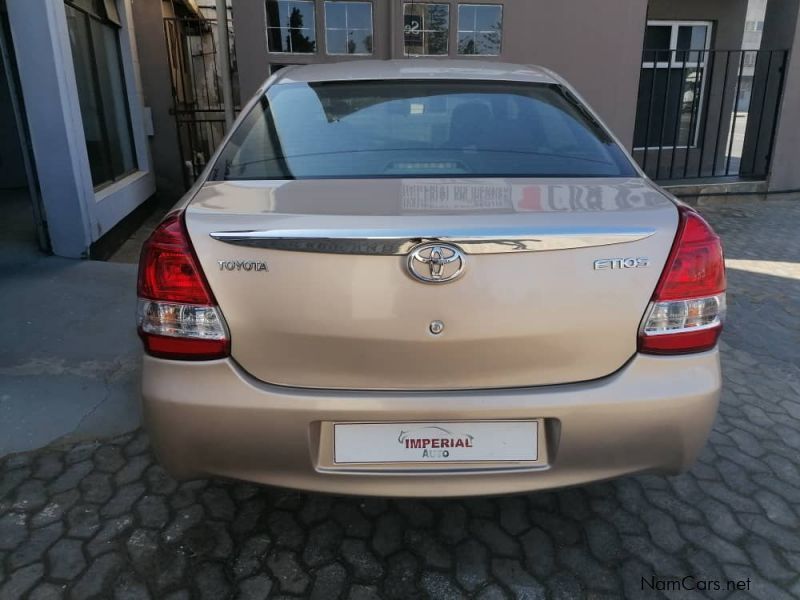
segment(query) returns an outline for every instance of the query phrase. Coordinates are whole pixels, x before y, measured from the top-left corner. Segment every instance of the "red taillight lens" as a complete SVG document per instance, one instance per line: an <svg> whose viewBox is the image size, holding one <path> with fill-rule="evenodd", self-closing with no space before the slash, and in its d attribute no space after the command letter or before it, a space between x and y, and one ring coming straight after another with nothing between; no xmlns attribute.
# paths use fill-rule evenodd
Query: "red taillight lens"
<svg viewBox="0 0 800 600"><path fill-rule="evenodd" d="M680 208L681 219L676 240L654 297L662 301L678 299L684 299L715 295L725 291L726 283L722 248L720 239L704 219L697 213L688 209Z"/></svg>
<svg viewBox="0 0 800 600"><path fill-rule="evenodd" d="M168 215L145 243L141 254L139 267L138 296L144 298L181 303L203 304L208 305L214 302L194 255L180 213L175 212Z"/></svg>
<svg viewBox="0 0 800 600"><path fill-rule="evenodd" d="M723 253L720 239L704 219L694 211L681 206L679 226L675 241L642 326L639 341L639 352L659 354L679 354L704 351L714 347L721 332L725 309L725 292L726 284Z"/></svg>
<svg viewBox="0 0 800 600"><path fill-rule="evenodd" d="M140 258L138 285L138 329L147 353L161 358L204 360L220 358L229 355L229 341L223 317L215 302L192 248L180 213L175 212L167 216L145 243Z"/></svg>

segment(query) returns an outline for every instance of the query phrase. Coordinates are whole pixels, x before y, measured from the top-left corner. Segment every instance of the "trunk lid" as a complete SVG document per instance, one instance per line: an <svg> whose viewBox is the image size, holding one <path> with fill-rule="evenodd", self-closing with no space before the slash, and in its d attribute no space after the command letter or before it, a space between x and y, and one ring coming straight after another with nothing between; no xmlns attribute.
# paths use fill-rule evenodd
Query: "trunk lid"
<svg viewBox="0 0 800 600"><path fill-rule="evenodd" d="M421 390L520 387L579 382L603 377L621 368L636 351L638 329L669 252L679 222L676 206L643 179L408 179L211 182L204 185L186 209L187 228L201 264L230 329L232 356L253 377L273 384L316 388ZM452 282L426 284L409 273L409 249L417 243L441 236L463 253L463 274ZM411 268L431 277L430 249ZM434 320L443 323L441 334L430 333ZM447 277L459 262L440 267ZM431 250L449 257L450 247Z"/></svg>

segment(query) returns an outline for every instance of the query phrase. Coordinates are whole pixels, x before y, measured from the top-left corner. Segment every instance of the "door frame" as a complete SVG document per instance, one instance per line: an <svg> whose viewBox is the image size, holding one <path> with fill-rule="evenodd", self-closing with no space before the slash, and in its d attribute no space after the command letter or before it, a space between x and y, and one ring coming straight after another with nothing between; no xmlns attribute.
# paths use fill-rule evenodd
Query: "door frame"
<svg viewBox="0 0 800 600"><path fill-rule="evenodd" d="M50 240L36 173L36 167L33 158L32 149L22 95L19 85L18 75L12 42L10 36L10 24L6 7L6 0L0 0L0 70L5 74L21 152L38 245L43 252L51 252Z"/></svg>

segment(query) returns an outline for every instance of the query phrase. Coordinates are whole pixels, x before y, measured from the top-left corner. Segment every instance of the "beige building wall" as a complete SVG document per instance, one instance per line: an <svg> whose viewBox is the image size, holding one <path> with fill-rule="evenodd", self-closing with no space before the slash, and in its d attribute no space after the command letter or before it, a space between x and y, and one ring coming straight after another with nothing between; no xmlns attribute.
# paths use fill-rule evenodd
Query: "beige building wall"
<svg viewBox="0 0 800 600"><path fill-rule="evenodd" d="M629 146L632 142L641 55L648 0L469 0L469 4L503 4L502 50L500 56L476 58L546 66L554 70L568 79L600 114L621 140ZM350 57L327 55L324 40L324 0L316 0L316 28L317 50L316 54L270 54L267 47L265 0L234 0L233 16L242 98L250 96L270 73L270 65L321 63L355 59ZM372 58L403 58L403 1L373 0L374 52ZM456 49L458 4L457 0L436 0L450 5L450 33L449 58L458 57Z"/></svg>
<svg viewBox="0 0 800 600"><path fill-rule="evenodd" d="M762 48L791 48L783 83L783 95L772 153L772 160L769 179L769 190L775 192L791 190L800 190L800 171L797 158L800 154L800 0L769 0L762 39Z"/></svg>

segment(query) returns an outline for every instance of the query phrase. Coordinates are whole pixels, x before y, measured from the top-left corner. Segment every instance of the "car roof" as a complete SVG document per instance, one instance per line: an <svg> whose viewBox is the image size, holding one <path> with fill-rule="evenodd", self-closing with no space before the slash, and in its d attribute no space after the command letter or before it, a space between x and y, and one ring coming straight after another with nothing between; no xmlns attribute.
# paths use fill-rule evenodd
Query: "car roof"
<svg viewBox="0 0 800 600"><path fill-rule="evenodd" d="M560 83L554 75L541 67L481 60L449 59L413 59L395 60L354 60L335 63L295 66L278 71L272 85L300 82L315 82L361 80L416 79L455 79L505 81L539 83Z"/></svg>

